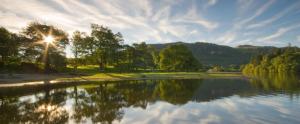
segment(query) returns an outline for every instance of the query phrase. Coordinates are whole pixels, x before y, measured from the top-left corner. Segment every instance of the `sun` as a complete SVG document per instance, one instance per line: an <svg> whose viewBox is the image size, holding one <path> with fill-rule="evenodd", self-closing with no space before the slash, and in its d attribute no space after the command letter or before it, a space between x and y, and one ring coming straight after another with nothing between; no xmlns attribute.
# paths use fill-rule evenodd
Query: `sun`
<svg viewBox="0 0 300 124"><path fill-rule="evenodd" d="M43 41L49 44L50 42L51 44L54 40L55 39L51 36L46 36Z"/></svg>

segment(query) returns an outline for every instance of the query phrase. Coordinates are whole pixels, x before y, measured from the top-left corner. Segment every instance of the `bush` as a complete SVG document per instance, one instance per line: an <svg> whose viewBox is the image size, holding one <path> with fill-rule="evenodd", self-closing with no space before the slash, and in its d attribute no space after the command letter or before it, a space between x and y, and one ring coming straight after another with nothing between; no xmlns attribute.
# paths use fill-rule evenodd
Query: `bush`
<svg viewBox="0 0 300 124"><path fill-rule="evenodd" d="M39 66L33 63L22 62L20 65L20 70L22 70L22 72L31 73L43 72L42 71L42 69L38 67Z"/></svg>
<svg viewBox="0 0 300 124"><path fill-rule="evenodd" d="M5 68L4 63L4 62L0 61L0 70L4 70L4 66Z"/></svg>

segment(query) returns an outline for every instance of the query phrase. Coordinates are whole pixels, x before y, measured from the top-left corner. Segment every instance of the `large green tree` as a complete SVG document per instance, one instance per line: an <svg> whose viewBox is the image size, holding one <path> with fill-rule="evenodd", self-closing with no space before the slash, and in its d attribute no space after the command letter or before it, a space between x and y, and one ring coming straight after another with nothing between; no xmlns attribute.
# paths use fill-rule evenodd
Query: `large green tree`
<svg viewBox="0 0 300 124"><path fill-rule="evenodd" d="M167 47L162 50L161 51L159 55L160 57L160 69L164 70L173 71L197 71L199 68L200 70L201 65L199 62L193 55L189 50L187 47L182 44L175 44Z"/></svg>
<svg viewBox="0 0 300 124"><path fill-rule="evenodd" d="M65 47L69 42L67 33L66 33L62 30L55 27L51 25L44 24L36 22L32 22L24 29L22 33L25 37L29 39L29 42L25 43L25 48L23 54L25 58L29 59L29 61L34 62L44 62L44 68L46 72L50 71L51 67L57 68L65 65L64 59L65 57L65 52L64 54ZM52 38L50 39L54 41L48 42L44 42L46 38Z"/></svg>
<svg viewBox="0 0 300 124"><path fill-rule="evenodd" d="M150 46L149 46L144 42L143 42L139 44L133 44L134 50L135 48L135 53L134 60L135 60L133 64L134 64L136 68L140 68L146 70L148 68L153 68L154 66L154 58L152 54L152 51L154 51L154 48Z"/></svg>
<svg viewBox="0 0 300 124"><path fill-rule="evenodd" d="M9 59L11 59L18 56L19 49L20 43L20 39L18 35L10 32L6 29L4 27L0 27L0 62L9 63Z"/></svg>
<svg viewBox="0 0 300 124"><path fill-rule="evenodd" d="M74 57L72 64L73 64L75 70L76 70L79 63L79 57L83 56L85 52L85 49L87 38L86 34L84 32L76 31L72 33L74 34L73 35L71 40L72 44L72 50Z"/></svg>
<svg viewBox="0 0 300 124"><path fill-rule="evenodd" d="M119 70L126 70L124 69L131 70L136 70L134 71L141 69L145 70L148 69L153 69L156 67L155 58L157 54L154 53L156 53L156 49L153 47L148 45L144 42L140 42L142 43L134 43L132 46L128 45L124 45L122 50L120 52L122 60L117 66Z"/></svg>
<svg viewBox="0 0 300 124"><path fill-rule="evenodd" d="M121 46L123 39L121 33L113 33L112 30L106 27L95 24L92 24L91 27L92 29L91 36L86 38L85 45L86 52L89 59L95 59L97 60L93 60L99 65L99 68L101 71L105 69L106 67L106 65L111 64L118 63L118 52L121 48Z"/></svg>

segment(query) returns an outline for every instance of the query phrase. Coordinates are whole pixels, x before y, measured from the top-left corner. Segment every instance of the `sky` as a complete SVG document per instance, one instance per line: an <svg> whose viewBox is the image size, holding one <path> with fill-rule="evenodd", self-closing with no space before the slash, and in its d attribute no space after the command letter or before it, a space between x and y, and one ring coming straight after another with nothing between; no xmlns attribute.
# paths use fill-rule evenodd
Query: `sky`
<svg viewBox="0 0 300 124"><path fill-rule="evenodd" d="M0 0L0 25L8 29L13 32L20 32L29 22L36 21L52 25L64 30L70 34L76 30L90 33L90 24L94 23L106 26L110 28L115 32L121 32L124 38L124 43L129 44L145 41L147 43L165 43L181 41L186 42L206 42L231 46L236 46L245 44L263 46L286 46L290 43L294 46L300 46L300 0Z"/></svg>

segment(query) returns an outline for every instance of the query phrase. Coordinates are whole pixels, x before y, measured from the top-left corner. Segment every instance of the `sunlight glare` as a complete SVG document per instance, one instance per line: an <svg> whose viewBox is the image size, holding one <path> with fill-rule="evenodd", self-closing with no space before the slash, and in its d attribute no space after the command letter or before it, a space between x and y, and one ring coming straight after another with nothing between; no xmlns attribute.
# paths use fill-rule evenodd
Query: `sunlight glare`
<svg viewBox="0 0 300 124"><path fill-rule="evenodd" d="M54 40L55 39L51 36L48 36L44 38L44 42L48 43L52 43Z"/></svg>

